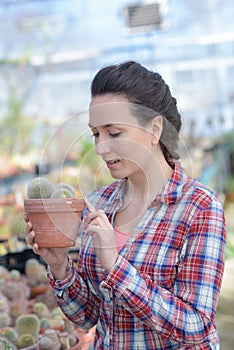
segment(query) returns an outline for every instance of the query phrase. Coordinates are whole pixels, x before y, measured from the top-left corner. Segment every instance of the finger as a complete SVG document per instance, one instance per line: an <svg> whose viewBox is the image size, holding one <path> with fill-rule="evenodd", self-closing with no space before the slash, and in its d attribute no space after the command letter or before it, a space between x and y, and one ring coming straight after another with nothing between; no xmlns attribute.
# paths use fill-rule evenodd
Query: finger
<svg viewBox="0 0 234 350"><path fill-rule="evenodd" d="M29 220L26 225L26 230L28 234L32 231L32 224Z"/></svg>
<svg viewBox="0 0 234 350"><path fill-rule="evenodd" d="M87 197L84 197L84 200L87 207L90 212L96 211L95 207L91 204Z"/></svg>
<svg viewBox="0 0 234 350"><path fill-rule="evenodd" d="M40 255L40 253L41 249L39 247L37 243L34 243L32 247L34 253L38 255Z"/></svg>
<svg viewBox="0 0 234 350"><path fill-rule="evenodd" d="M29 220L28 216L25 212L24 217L24 221L27 223Z"/></svg>
<svg viewBox="0 0 234 350"><path fill-rule="evenodd" d="M30 231L29 235L26 237L26 240L27 244L31 245L31 247L34 243L35 233L34 231Z"/></svg>

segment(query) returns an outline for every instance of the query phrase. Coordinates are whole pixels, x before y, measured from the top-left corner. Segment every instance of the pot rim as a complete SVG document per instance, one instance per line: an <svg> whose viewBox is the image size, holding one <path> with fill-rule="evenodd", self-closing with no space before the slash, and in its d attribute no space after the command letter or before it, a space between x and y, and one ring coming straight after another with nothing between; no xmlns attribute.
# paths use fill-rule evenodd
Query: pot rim
<svg viewBox="0 0 234 350"><path fill-rule="evenodd" d="M79 212L83 211L84 207L84 199L82 198L45 198L41 199L25 199L24 202L24 208L26 213L37 212L70 212Z"/></svg>

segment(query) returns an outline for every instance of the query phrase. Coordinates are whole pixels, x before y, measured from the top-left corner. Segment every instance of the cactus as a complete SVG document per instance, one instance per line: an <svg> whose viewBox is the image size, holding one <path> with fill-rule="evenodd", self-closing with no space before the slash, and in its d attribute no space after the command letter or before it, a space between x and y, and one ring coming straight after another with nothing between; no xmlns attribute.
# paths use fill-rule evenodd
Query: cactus
<svg viewBox="0 0 234 350"><path fill-rule="evenodd" d="M60 341L58 335L58 334L55 330L51 329L47 329L44 333L44 336L49 338L51 341L53 345L52 350L60 350L61 346Z"/></svg>
<svg viewBox="0 0 234 350"><path fill-rule="evenodd" d="M25 265L25 274L27 278L29 286L35 286L41 283L47 282L47 277L45 280L45 268L38 260L34 258L29 258L31 259L28 259Z"/></svg>
<svg viewBox="0 0 234 350"><path fill-rule="evenodd" d="M11 217L9 228L10 228L10 234L13 235L14 235L20 238L25 238L26 234L26 224L23 217L22 213L18 213Z"/></svg>
<svg viewBox="0 0 234 350"><path fill-rule="evenodd" d="M19 336L16 342L16 346L17 345L19 349L23 349L33 345L36 343L36 340L34 336L31 335L33 334L27 333L25 334L23 334Z"/></svg>
<svg viewBox="0 0 234 350"><path fill-rule="evenodd" d="M47 317L42 317L40 320L40 332L43 332L44 330L49 328L50 327L49 320Z"/></svg>
<svg viewBox="0 0 234 350"><path fill-rule="evenodd" d="M50 316L50 312L48 308L44 303L40 302L36 302L33 307L33 313L37 315L39 319L43 318L44 317L48 317Z"/></svg>
<svg viewBox="0 0 234 350"><path fill-rule="evenodd" d="M32 335L36 340L37 338L39 333L40 327L40 321L38 317L36 315L32 314L26 314L18 317L16 321L16 330L20 337L22 334L26 334L28 333Z"/></svg>
<svg viewBox="0 0 234 350"><path fill-rule="evenodd" d="M40 350L54 350L53 343L53 341L48 337L44 335L40 338L39 342L39 346Z"/></svg>
<svg viewBox="0 0 234 350"><path fill-rule="evenodd" d="M9 314L5 312L1 312L0 315L0 328L2 327L9 326L11 322L11 320Z"/></svg>
<svg viewBox="0 0 234 350"><path fill-rule="evenodd" d="M53 318L49 318L49 324L52 329L57 329L64 330L64 319L63 319L60 317L51 317Z"/></svg>
<svg viewBox="0 0 234 350"><path fill-rule="evenodd" d="M54 189L51 195L51 198L57 198L61 197L70 198L74 198L75 196L75 190L73 186L63 182L60 183L54 187Z"/></svg>
<svg viewBox="0 0 234 350"><path fill-rule="evenodd" d="M56 306L58 307L55 307L52 311L52 317L57 317L64 318L65 316L60 307Z"/></svg>
<svg viewBox="0 0 234 350"><path fill-rule="evenodd" d="M37 296L36 298L36 302L43 302L48 308L51 312L57 307L57 303L56 298L54 294L50 292L48 292Z"/></svg>
<svg viewBox="0 0 234 350"><path fill-rule="evenodd" d="M59 188L60 189L56 189L52 192L51 197L52 198L70 198L72 197L72 193L67 189Z"/></svg>
<svg viewBox="0 0 234 350"><path fill-rule="evenodd" d="M15 343L17 338L18 338L18 335L15 329L11 327L7 326L0 329L0 336L5 338L9 340L13 343Z"/></svg>
<svg viewBox="0 0 234 350"><path fill-rule="evenodd" d="M0 294L0 314L4 312L7 313L9 313L9 303L7 297L1 293Z"/></svg>
<svg viewBox="0 0 234 350"><path fill-rule="evenodd" d="M51 181L46 178L42 177L37 177L39 178L35 178L30 182L29 183L27 187L27 196L29 199L46 198L74 198L75 196L75 190L73 186L64 182L62 182L54 186Z"/></svg>
<svg viewBox="0 0 234 350"><path fill-rule="evenodd" d="M17 350L16 346L9 340L8 339L1 336L0 337L0 349L7 350Z"/></svg>
<svg viewBox="0 0 234 350"><path fill-rule="evenodd" d="M29 199L48 198L50 197L52 192L53 192L54 185L51 182L51 181L46 178L42 177L36 177L38 178L34 178L31 182L30 181L27 187L27 196Z"/></svg>
<svg viewBox="0 0 234 350"><path fill-rule="evenodd" d="M20 281L21 277L21 274L18 270L14 269L10 271L9 275L9 279L13 281L17 281L16 282Z"/></svg>
<svg viewBox="0 0 234 350"><path fill-rule="evenodd" d="M2 280L6 280L8 278L9 274L9 272L6 267L5 267L1 265L0 266L0 279Z"/></svg>
<svg viewBox="0 0 234 350"><path fill-rule="evenodd" d="M21 315L25 313L27 309L27 300L23 300L21 299L19 300L15 300L10 302L10 307L9 314L11 318L12 322L12 324L15 324L17 318Z"/></svg>
<svg viewBox="0 0 234 350"><path fill-rule="evenodd" d="M2 288L2 292L7 298L7 299L11 301L16 300L24 300L28 298L30 293L29 287L23 282L25 281L18 281L10 280L9 278L9 280L5 282L4 286Z"/></svg>

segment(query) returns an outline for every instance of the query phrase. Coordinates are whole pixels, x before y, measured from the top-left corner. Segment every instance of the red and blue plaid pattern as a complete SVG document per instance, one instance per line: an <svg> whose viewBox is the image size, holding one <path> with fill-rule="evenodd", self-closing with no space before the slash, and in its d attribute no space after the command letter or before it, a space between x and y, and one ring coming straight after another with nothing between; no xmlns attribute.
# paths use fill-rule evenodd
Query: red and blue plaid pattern
<svg viewBox="0 0 234 350"><path fill-rule="evenodd" d="M225 252L225 241L226 235L224 213L221 205L213 193L204 186L187 176L179 164L176 160L172 176L148 208L143 218L136 228L133 234L119 252L119 256L111 271L107 274L97 260L91 238L84 233L76 271L70 259L70 273L64 281L55 281L49 271L48 276L56 294L59 305L68 318L80 326L88 329L97 324L95 350L120 350L143 349L147 350L164 349L187 349L198 350L219 349L219 340L215 324L215 314L223 275ZM89 197L91 203L98 209L104 210L112 223L117 210L121 207L126 180L119 180L110 185L98 190ZM87 214L85 210L83 221Z"/></svg>

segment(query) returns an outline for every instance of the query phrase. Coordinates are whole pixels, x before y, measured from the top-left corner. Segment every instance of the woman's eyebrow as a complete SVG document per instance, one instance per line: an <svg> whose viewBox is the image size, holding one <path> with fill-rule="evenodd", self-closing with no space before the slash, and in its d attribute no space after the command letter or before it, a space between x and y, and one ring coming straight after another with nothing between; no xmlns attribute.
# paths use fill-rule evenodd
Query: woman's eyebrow
<svg viewBox="0 0 234 350"><path fill-rule="evenodd" d="M116 124L111 123L102 125L100 125L92 126L89 122L88 126L91 128L95 128L99 126L100 127L107 128L112 126Z"/></svg>

